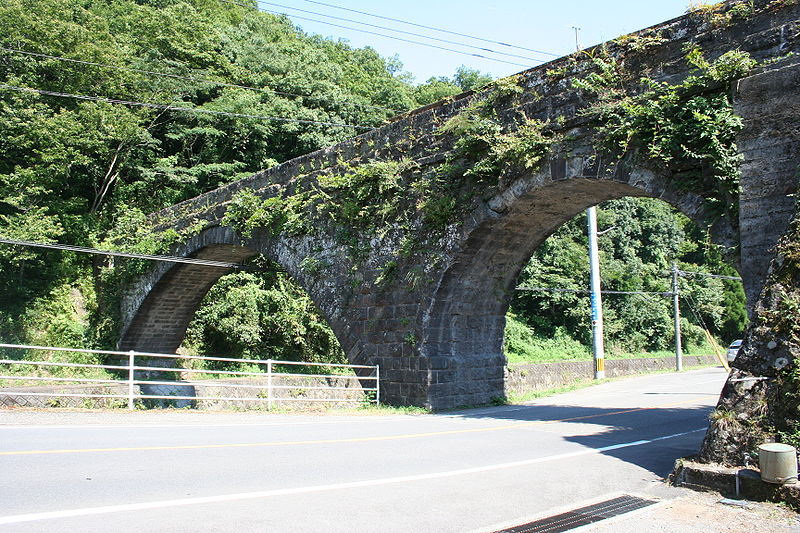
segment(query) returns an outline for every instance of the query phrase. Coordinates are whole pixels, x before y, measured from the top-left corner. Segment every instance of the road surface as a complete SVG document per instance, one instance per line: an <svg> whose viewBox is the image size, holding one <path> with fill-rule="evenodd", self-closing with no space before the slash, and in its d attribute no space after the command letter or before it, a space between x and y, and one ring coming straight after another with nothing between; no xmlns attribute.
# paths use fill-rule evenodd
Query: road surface
<svg viewBox="0 0 800 533"><path fill-rule="evenodd" d="M662 499L674 498L674 491L659 481L671 471L675 459L697 451L726 374L719 367L676 374L659 374L611 382L525 404L429 415L342 415L312 416L247 413L0 411L0 532L284 532L489 532L608 495L625 493Z"/></svg>

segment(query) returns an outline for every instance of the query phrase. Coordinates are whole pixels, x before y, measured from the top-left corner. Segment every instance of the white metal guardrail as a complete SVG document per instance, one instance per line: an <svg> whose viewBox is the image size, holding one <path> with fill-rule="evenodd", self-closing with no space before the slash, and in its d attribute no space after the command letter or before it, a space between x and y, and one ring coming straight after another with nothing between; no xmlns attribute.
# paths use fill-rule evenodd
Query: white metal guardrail
<svg viewBox="0 0 800 533"><path fill-rule="evenodd" d="M0 348L54 352L81 353L123 357L127 364L109 365L6 359L0 359L0 365L11 365L45 368L95 369L115 372L124 375L127 379L100 379L94 378L9 374L0 366L0 380L126 386L126 394L115 394L52 392L29 392L17 387L12 391L0 389L0 396L35 396L118 399L127 400L128 409L135 409L138 400L180 400L189 401L206 400L210 401L257 402L271 408L278 402L372 403L380 405L380 370L378 365L353 365L273 360L240 359L219 357L208 357L129 351L96 350L9 344L0 343ZM245 363L264 367L265 372L234 371L161 366L153 366L152 362L137 363L136 358L174 361L187 360ZM160 386L184 391L195 388L217 387L228 389L241 389L247 391L247 396L203 396L184 394L146 394L141 390ZM253 383L217 382L204 379L141 379L157 373L176 375L197 374L233 378L245 378L266 380L265 384ZM276 371L276 364L287 368L291 366L348 369L357 375L339 374L294 373ZM292 378L316 378L356 383L354 387L308 385L303 383L281 384ZM360 392L364 395L360 398L302 397L296 391L337 391ZM281 394L281 391L291 391L296 394ZM366 388L363 383L375 385Z"/></svg>

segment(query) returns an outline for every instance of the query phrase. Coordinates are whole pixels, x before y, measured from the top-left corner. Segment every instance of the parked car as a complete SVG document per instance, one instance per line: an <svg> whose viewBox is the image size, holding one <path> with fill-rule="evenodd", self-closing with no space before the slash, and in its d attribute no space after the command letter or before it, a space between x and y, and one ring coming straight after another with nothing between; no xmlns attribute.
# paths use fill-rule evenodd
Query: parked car
<svg viewBox="0 0 800 533"><path fill-rule="evenodd" d="M728 348L727 353L727 360L730 364L736 357L740 348L742 343L741 339L732 342Z"/></svg>

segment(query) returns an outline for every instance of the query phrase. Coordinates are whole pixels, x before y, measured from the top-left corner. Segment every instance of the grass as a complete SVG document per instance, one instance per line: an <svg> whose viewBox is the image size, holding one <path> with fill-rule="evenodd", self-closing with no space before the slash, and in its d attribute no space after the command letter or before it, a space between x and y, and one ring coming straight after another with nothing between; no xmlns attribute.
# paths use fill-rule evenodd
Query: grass
<svg viewBox="0 0 800 533"><path fill-rule="evenodd" d="M348 410L348 412L354 412L359 414L372 415L418 415L431 414L432 410L423 407L405 406L396 406L368 404L360 407L356 409Z"/></svg>
<svg viewBox="0 0 800 533"><path fill-rule="evenodd" d="M0 375L25 377L29 376L43 378L68 378L77 380L88 379L119 380L118 377L103 369L54 367L38 367L30 365L19 365L1 364L0 369ZM86 383L58 381L23 379L0 379L0 388L9 388L39 386L56 386L60 387L81 385L96 386L102 386L102 383Z"/></svg>
<svg viewBox="0 0 800 533"><path fill-rule="evenodd" d="M592 359L591 351L586 347L570 339L566 341L557 337L552 339L534 338L531 342L511 344L507 342L505 346L508 364L523 363L548 363L566 361L584 361ZM664 358L675 357L675 352L671 350L631 352L610 349L605 352L605 358L610 360L623 359L654 358ZM690 345L685 347L683 351L684 356L703 355L714 355L714 350L711 345L706 343L702 345Z"/></svg>
<svg viewBox="0 0 800 533"><path fill-rule="evenodd" d="M547 337L537 336L529 326L512 314L508 314L506 325L504 343L504 350L508 363L545 363L565 361L584 361L592 359L591 347L585 345L571 337L563 328L556 328L554 333ZM615 346L606 346L605 359L665 358L674 356L674 350L644 351L625 351ZM714 355L714 348L707 341L701 344L687 343L683 350L684 355Z"/></svg>

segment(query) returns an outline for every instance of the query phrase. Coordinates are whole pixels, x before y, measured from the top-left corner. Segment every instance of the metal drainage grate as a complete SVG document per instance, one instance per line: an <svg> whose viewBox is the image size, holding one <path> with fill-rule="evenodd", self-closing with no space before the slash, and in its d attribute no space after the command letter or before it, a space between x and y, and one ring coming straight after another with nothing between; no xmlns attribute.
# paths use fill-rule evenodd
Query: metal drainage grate
<svg viewBox="0 0 800 533"><path fill-rule="evenodd" d="M655 504L656 501L626 495L594 504L525 524L495 532L496 533L555 533L567 531Z"/></svg>

